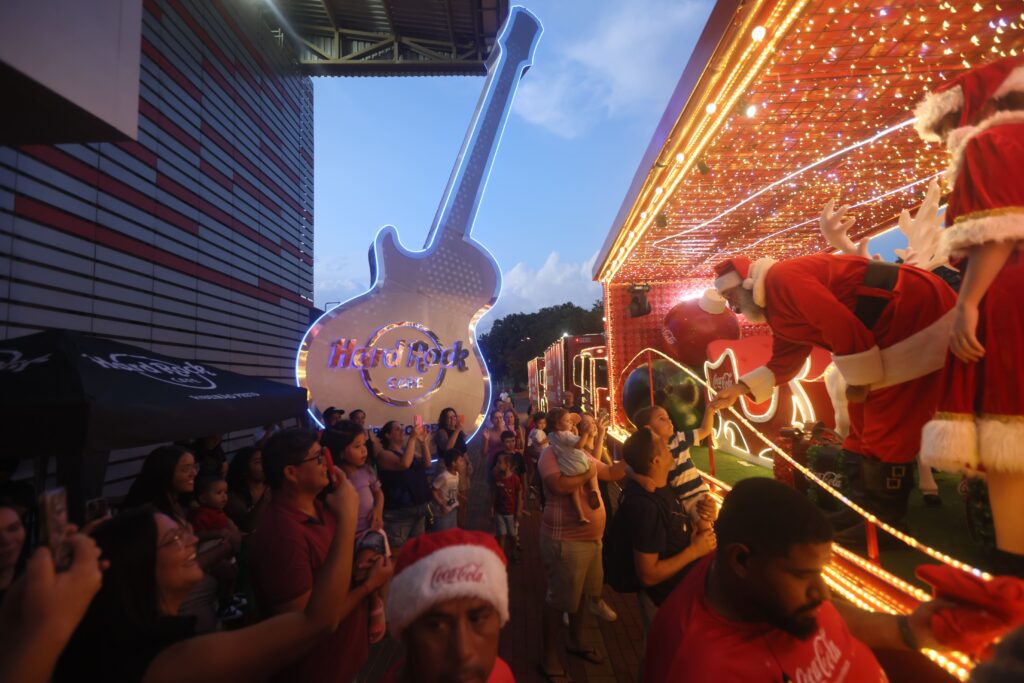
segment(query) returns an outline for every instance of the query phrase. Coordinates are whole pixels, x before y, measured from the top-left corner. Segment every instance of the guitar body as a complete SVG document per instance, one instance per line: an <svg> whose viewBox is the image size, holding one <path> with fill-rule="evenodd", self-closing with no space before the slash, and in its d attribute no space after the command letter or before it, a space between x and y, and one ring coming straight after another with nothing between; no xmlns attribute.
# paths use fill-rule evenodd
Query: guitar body
<svg viewBox="0 0 1024 683"><path fill-rule="evenodd" d="M467 435L481 424L490 402L490 377L476 340L475 324L495 302L500 288L500 271L491 256L477 242L445 238L431 252L411 252L402 246L396 230L389 225L379 232L370 251L372 289L324 314L308 331L300 351L300 364L308 368L302 384L316 400L309 406L318 413L333 405L350 411L359 408L367 412L368 424L380 427L389 419L412 425L414 415L422 415L427 425L433 422L444 408L452 407L465 418ZM397 343L404 342L404 352L396 367L387 368L383 359L373 368L373 358L349 358L330 364L337 347L329 343L313 344L314 339L326 334L332 343L344 339L358 340L353 352L363 347L385 326L411 322L421 327L399 326L387 332L373 346L380 350L395 349ZM457 362L428 366L424 373L418 357L410 367L416 341L428 344L428 349L452 350L458 341L465 352L461 368ZM436 379L443 370L444 376L435 388ZM427 332L432 333L441 344L434 342Z"/></svg>
<svg viewBox="0 0 1024 683"><path fill-rule="evenodd" d="M410 251L403 246L394 227L388 225L377 234L369 253L372 284L368 291L326 312L305 334L296 360L297 385L307 388L311 415L319 421L327 406L366 411L367 424L379 428L392 419L410 425L417 414L432 425L445 407L453 407L464 419L464 432L471 435L484 423L490 402L490 376L476 340L476 327L481 317L494 305L500 290L501 271L490 253L471 236L474 219L518 81L530 64L542 28L534 16L520 7L513 7L498 39L485 87L423 251Z"/></svg>

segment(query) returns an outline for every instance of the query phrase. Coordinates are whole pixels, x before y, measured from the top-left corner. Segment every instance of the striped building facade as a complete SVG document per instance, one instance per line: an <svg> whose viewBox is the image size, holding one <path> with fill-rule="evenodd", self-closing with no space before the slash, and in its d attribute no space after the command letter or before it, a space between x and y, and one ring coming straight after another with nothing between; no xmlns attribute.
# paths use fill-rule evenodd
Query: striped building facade
<svg viewBox="0 0 1024 683"><path fill-rule="evenodd" d="M262 15L265 5L245 0L145 0L143 13L138 141L134 142L0 148L0 340L52 327L80 330L120 340L172 356L209 363L244 373L292 383L296 348L309 322L313 287L313 91L311 79L301 74L289 49Z"/></svg>

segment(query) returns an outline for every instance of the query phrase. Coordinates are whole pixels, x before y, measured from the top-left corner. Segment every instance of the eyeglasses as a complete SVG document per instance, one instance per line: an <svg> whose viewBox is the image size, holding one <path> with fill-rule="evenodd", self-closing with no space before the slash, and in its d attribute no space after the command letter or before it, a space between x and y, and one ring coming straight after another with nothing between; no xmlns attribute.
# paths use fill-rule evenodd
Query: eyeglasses
<svg viewBox="0 0 1024 683"><path fill-rule="evenodd" d="M183 549L190 543L186 542L195 537L193 535L188 529L180 528L173 532L169 538L156 546L160 549L174 545L176 545L178 549Z"/></svg>
<svg viewBox="0 0 1024 683"><path fill-rule="evenodd" d="M304 459L297 464L300 465L310 461L315 460L317 464L322 464L324 461L323 449L319 449L315 455Z"/></svg>

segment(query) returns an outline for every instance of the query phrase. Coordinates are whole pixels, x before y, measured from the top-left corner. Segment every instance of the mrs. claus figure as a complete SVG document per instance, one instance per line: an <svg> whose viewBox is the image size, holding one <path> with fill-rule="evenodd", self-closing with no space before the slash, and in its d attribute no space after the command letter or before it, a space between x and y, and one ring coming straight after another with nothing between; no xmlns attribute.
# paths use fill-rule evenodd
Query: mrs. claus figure
<svg viewBox="0 0 1024 683"><path fill-rule="evenodd" d="M952 157L946 181L952 186L941 239L963 274L950 346L951 356L945 370L939 411L923 430L922 457L926 463L944 470L986 474L1001 564L998 570L1024 577L1024 361L1024 256L1019 249L1024 242L1024 56L992 62L963 73L930 94L915 110L918 132L925 141L943 141Z"/></svg>

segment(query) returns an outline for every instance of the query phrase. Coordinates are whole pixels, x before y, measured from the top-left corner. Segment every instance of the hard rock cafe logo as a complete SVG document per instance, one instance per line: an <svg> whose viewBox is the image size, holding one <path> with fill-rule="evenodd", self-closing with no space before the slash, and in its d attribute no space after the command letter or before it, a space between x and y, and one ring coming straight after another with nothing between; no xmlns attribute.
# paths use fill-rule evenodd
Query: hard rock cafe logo
<svg viewBox="0 0 1024 683"><path fill-rule="evenodd" d="M413 322L398 322L381 328L363 345L355 339L341 337L330 345L327 363L328 370L354 370L359 372L367 389L382 401L395 406L411 406L427 398L443 384L446 371L453 370L463 372L468 369L466 362L470 352L459 340L446 348L435 334L424 326Z"/></svg>
<svg viewBox="0 0 1024 683"><path fill-rule="evenodd" d="M51 354L47 354L34 358L25 358L21 352L14 350L0 349L0 372L21 373L33 365L46 363L50 360Z"/></svg>
<svg viewBox="0 0 1024 683"><path fill-rule="evenodd" d="M140 355L123 353L109 353L105 358L98 355L91 355L83 353L82 357L104 369L136 373L151 379L178 386L194 389L216 389L217 385L212 378L216 377L216 373L203 366L189 362L177 362L162 360Z"/></svg>

